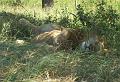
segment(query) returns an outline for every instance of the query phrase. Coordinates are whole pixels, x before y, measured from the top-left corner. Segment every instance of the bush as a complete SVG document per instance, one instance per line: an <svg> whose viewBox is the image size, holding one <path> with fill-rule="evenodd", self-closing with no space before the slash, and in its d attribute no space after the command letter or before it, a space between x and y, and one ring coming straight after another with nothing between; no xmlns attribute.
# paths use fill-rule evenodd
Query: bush
<svg viewBox="0 0 120 82"><path fill-rule="evenodd" d="M97 34L101 36L105 36L107 39L109 45L111 46L108 46L114 48L118 46L115 44L114 43L118 41L119 41L118 33L120 30L119 31L118 21L120 16L119 15L116 10L113 9L112 6L109 6L105 4L107 3L103 0L96 5L96 10L94 11L86 12L81 5L78 5L77 8L77 16L75 17L79 17L78 18L81 22L82 24L88 32L93 31L97 33Z"/></svg>
<svg viewBox="0 0 120 82"><path fill-rule="evenodd" d="M4 11L0 13L0 20L3 22L0 22L0 25L1 29L0 30L1 38L5 39L4 38L5 36L7 40L12 39L26 39L24 40L30 39L31 35L32 35L30 29L27 27L22 27L21 29L20 23L19 25L18 21L20 18L24 18L28 20L32 23L36 25L41 25L42 21L41 23L41 20L33 18L31 15L27 15L17 14L15 15L8 12L4 12Z"/></svg>

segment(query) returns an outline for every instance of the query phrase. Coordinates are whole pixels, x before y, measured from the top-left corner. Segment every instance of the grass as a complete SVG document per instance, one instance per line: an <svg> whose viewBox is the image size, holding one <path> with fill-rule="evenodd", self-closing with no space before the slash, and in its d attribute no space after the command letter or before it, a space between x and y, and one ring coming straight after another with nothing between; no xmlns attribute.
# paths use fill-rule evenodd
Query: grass
<svg viewBox="0 0 120 82"><path fill-rule="evenodd" d="M41 7L41 3L42 4L39 0L33 0L35 1L31 0L26 0L28 1L22 0L22 3L23 7L19 6L21 7L12 6L11 8L11 4L15 1L13 0L8 0L10 1L6 0L2 0L0 1L1 3L0 7L1 7L0 11L4 11L4 10L8 12L17 13L30 14L34 16L35 15L40 18L44 18L45 20L45 17L49 16L47 15L51 15L55 16L54 15L56 16L56 14L62 14L62 10L63 10L67 11L71 13L75 13L76 12L75 5L75 1L63 0L57 1L55 0L54 9L53 7L50 11L49 8L47 11L49 12L44 12ZM89 0L85 1L81 0L77 0L77 4L76 5L80 4L86 9L84 10L90 11L95 9L95 3L97 3L97 1L95 0ZM106 0L108 4L113 6L114 8L115 9L119 11L120 9L120 1L118 0L113 1L109 0ZM10 3L7 5L5 4Z"/></svg>
<svg viewBox="0 0 120 82"><path fill-rule="evenodd" d="M49 76L49 78L54 78L65 77L70 75L73 74L73 77L77 76L77 80L78 78L80 82L81 79L89 80L87 81L91 82L96 82L96 80L103 82L115 82L114 80L118 79L119 81L120 69L120 58L117 56L112 54L115 54L112 52L108 53L105 55L98 53L82 53L78 51L73 51L72 53L60 52L55 53L49 51L47 46L39 46L39 47L34 45L26 44L22 46L17 46L14 42L10 43L11 42L7 42L5 43L1 43L0 46L2 47L0 47L2 51L1 52L1 59L0 63L1 63L0 69L1 67L1 72L5 72L0 74L2 74L6 77L4 81L11 81L9 82L19 81L25 79L30 79L39 78L39 76L46 78L47 78L47 76L46 72L48 72ZM75 73L76 75L74 75ZM118 80L117 82L119 82ZM7 54L4 54L5 53Z"/></svg>
<svg viewBox="0 0 120 82"><path fill-rule="evenodd" d="M29 43L30 35L27 40L22 37L27 36L28 36L26 32L21 31L16 27L18 27L18 23L17 23L20 18L25 18L36 25L40 25L43 23L53 22L57 23L62 22L61 24L66 26L70 26L68 25L75 27L77 23L79 27L79 22L74 19L72 19L73 16L67 12L76 14L75 6L74 1L65 0L61 0L57 2L55 0L55 7L49 11L46 12L41 9L41 3L36 0L23 0L22 4L25 8L21 7L10 6L13 2L13 0L1 0L0 3L1 3L0 8L0 25L1 29L0 36L1 40L0 41L0 81L7 82L35 82L33 81L40 82L52 79L63 80L60 82L70 82L72 81L70 80L75 78L76 81L81 82L79 81L96 82L119 82L120 80L120 54L119 49L120 51L119 44L120 46L119 38L120 30L118 27L116 32L114 28L109 27L105 28L101 28L104 32L108 32L106 36L110 36L109 41L111 44L110 46L111 50L105 53L103 52L83 52L78 49L74 51L70 52L65 52L61 50L62 51L56 52L50 50L50 46L42 44L42 45L33 44ZM80 2L86 12L93 10L95 13L95 4L94 4L96 0L89 0L82 2L82 0L78 0L78 4ZM116 2L112 0L108 0L108 4L112 4L113 8L117 10L117 11L119 15L120 5L120 1L116 0ZM23 39L27 42L22 45L20 45L16 43L16 39ZM117 27L120 26L120 23L118 19L117 22ZM104 26L104 22L100 21L100 25ZM21 34L15 35L19 30ZM69 20L68 22L69 18L76 21L70 21ZM64 15L65 17L69 16L70 17L64 19ZM14 33L13 36L8 33ZM105 22L106 26L109 23ZM12 36L7 36L10 35Z"/></svg>

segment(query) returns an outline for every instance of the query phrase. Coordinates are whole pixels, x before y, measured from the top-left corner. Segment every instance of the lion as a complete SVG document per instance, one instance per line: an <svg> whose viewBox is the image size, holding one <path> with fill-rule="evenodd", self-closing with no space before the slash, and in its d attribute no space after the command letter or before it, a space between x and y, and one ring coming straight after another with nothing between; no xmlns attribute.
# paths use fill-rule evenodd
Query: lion
<svg viewBox="0 0 120 82"><path fill-rule="evenodd" d="M35 24L29 23L31 22L23 18L22 18L18 21L22 28L26 27L27 28L31 29L31 31L34 36L33 35L33 40L30 42L35 43L44 43L42 42L49 44L49 45L53 45L54 46L58 48L56 49L63 49L67 50L72 49L72 50L76 48L78 45L82 43L85 37L85 33L83 32L84 31L78 28L73 29L71 28L65 28L59 25L51 23L47 24L43 24L39 26L33 25Z"/></svg>
<svg viewBox="0 0 120 82"><path fill-rule="evenodd" d="M92 35L90 35L90 37L84 41L83 41L81 45L81 49L85 51L103 51L107 50L107 42L105 37L104 36L100 36L96 34Z"/></svg>
<svg viewBox="0 0 120 82"><path fill-rule="evenodd" d="M60 35L62 38L64 33L64 36L65 40L61 40L63 41L59 43L60 45L59 49L71 50L75 50L78 46L79 45L83 42L86 35L85 34L83 30L77 28L73 29L70 28L66 29L66 30L61 32L62 34L62 36ZM66 34L66 35L65 36L65 34ZM61 38L60 37L60 39L61 39Z"/></svg>
<svg viewBox="0 0 120 82"><path fill-rule="evenodd" d="M49 32L45 32L40 34L33 39L32 43L41 43L46 42L47 44L55 46L57 50L63 50L61 49L66 50L70 50L71 49L72 50L76 48L83 40L84 39L84 35L82 31L80 30L82 29L75 29L65 28L62 30L54 30Z"/></svg>
<svg viewBox="0 0 120 82"><path fill-rule="evenodd" d="M56 39L55 38L62 32L59 30L52 30L54 31L46 32L42 33L36 36L32 41L32 43L43 43L44 42L50 45L54 45L57 44L57 41L55 41Z"/></svg>
<svg viewBox="0 0 120 82"><path fill-rule="evenodd" d="M49 32L53 30L60 30L65 27L52 23L47 24L43 24L39 26L35 25L31 23L29 22L31 21L26 20L28 19L22 18L18 21L18 23L22 28L27 27L25 28L31 29L31 34L33 34L35 36L41 34L39 33Z"/></svg>

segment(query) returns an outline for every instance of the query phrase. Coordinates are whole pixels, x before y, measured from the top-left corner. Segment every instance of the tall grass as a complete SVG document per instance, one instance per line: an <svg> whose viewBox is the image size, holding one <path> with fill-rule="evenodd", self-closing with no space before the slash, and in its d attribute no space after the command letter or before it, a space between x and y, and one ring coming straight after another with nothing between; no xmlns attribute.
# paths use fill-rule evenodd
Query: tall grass
<svg viewBox="0 0 120 82"><path fill-rule="evenodd" d="M5 37L8 40L6 41L1 40L0 45L0 80L2 75L3 77L3 82L19 82L23 81L23 82L27 79L29 80L27 81L32 81L37 78L38 79L41 77L45 79L47 79L52 78L52 79L56 78L60 79L62 77L66 77L71 75L76 78L75 80L79 82L81 81L94 82L119 82L120 80L120 52L119 54L120 47L119 49L120 44L119 39L120 41L119 35L120 37L120 26L118 5L119 1L115 2L112 0L110 3L110 0L108 1L107 5L113 5L113 9L110 7L103 4L100 5L96 7L94 3L96 3L96 0L80 0L77 2L82 4L78 6L77 10L75 10L75 5L74 1L66 0L61 0L57 2L55 2L55 6L52 10L45 12L38 6L40 2L37 2L40 0L22 0L22 4L25 8L25 9L21 7L16 7L5 5L5 3L9 3L11 4L13 0L1 0L0 2L2 2L1 8L0 19L0 30L1 36ZM91 29L92 25L96 23L96 25L95 29L99 29L99 32L106 36L111 48L107 53L101 52L83 52L79 49L74 50L76 51L69 52L65 52L61 50L62 51L56 52L52 51L49 45L38 45L30 44L29 42L22 45L18 45L14 40L11 41L8 37L16 39L24 39L23 36L30 38L29 33L22 31L25 30L18 29L19 25L18 24L18 20L21 18L25 18L35 25L41 25L42 23L46 23L53 22L58 23L66 27L70 27L74 28L79 27L87 29ZM104 9L104 12L101 12L101 8ZM118 10L114 12L114 8ZM83 21L86 24L82 24ZM85 17L84 19L81 17ZM12 13L7 13L10 12Z"/></svg>
<svg viewBox="0 0 120 82"><path fill-rule="evenodd" d="M67 12L75 13L76 9L75 9L78 4L80 4L88 11L94 10L95 8L95 3L99 2L95 0L71 0L73 1L67 0L58 0L60 1L54 0L54 6L53 9L52 7L50 11L48 11L49 9L47 11L49 12L46 12L53 15L62 11L61 10L61 9L65 9L65 8L69 11ZM16 11L19 13L23 13L25 12L23 11L27 12L26 10L30 11L28 12L32 14L33 14L35 13L40 16L46 13L42 10L41 6L42 2L41 0L33 0L35 1L31 0L21 0L21 5L25 6L24 7L23 9L23 7L19 7L18 11L16 9ZM13 7L9 7L9 8L7 7L10 6L16 1L14 0L2 0L0 1L1 5L1 9L0 10L6 10L10 11L14 8L14 4ZM113 8L119 11L120 9L120 1L118 0L105 0L108 4L113 6ZM76 5L75 6L75 1L77 1ZM8 3L8 6L5 6L7 5ZM3 6L5 7L2 7ZM22 11L20 12L19 11Z"/></svg>

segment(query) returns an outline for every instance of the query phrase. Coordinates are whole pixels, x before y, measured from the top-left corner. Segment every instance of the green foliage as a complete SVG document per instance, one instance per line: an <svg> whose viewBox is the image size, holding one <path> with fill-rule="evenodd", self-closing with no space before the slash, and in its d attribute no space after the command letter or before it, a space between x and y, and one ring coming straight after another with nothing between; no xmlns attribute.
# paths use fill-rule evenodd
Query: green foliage
<svg viewBox="0 0 120 82"><path fill-rule="evenodd" d="M0 29L1 27L0 31L1 37L3 40L5 36L7 40L8 39L11 39L9 38L14 39L29 39L31 36L31 32L29 28L27 27L20 28L23 26L20 26L19 22L18 24L18 20L21 18L24 18L28 20L32 23L36 25L40 25L42 23L41 20L33 18L33 17L30 16L32 15L28 15L16 14L16 15L6 12L4 12L4 11L0 13L0 20L3 22L0 22Z"/></svg>
<svg viewBox="0 0 120 82"><path fill-rule="evenodd" d="M116 12L118 11L114 10L112 6L110 5L111 6L107 5L107 3L103 0L97 4L96 7L95 11L86 12L81 5L78 5L77 10L77 16L81 22L84 27L86 27L85 29L89 31L87 32L94 31L99 35L102 36L106 36L106 37L108 41L108 43L111 43L108 45L112 45L112 49L114 45L114 48L118 45L112 44L118 41L119 39L118 35L118 31L120 31L120 30L117 29L119 29L118 22L120 18L119 19L120 15Z"/></svg>
<svg viewBox="0 0 120 82"><path fill-rule="evenodd" d="M13 2L13 0L1 0L0 3L1 4L12 4Z"/></svg>
<svg viewBox="0 0 120 82"><path fill-rule="evenodd" d="M96 5L96 9L95 10L97 11L93 12L95 11L86 12L81 5L78 5L77 10L77 15L80 21L82 22L83 26L87 26L86 27L93 30L94 29L99 32L101 32L102 35L102 32L104 30L105 33L107 30L117 28L116 25L117 22L119 18L118 12L117 14L116 10L113 9L112 6L108 6L105 4L107 3L102 0L101 2L100 2ZM103 30L102 31L100 31L99 30ZM103 34L105 34L104 32Z"/></svg>
<svg viewBox="0 0 120 82"><path fill-rule="evenodd" d="M93 54L89 56L83 56L84 58L83 57L80 63L79 61L79 65L76 69L77 73L77 76L81 76L79 77L85 80L88 80L90 82L97 82L95 81L100 82L113 82L114 79L119 77L119 68L115 68L116 65L112 62L114 62L118 63L119 62L119 58L117 59L116 59L115 55L113 59L113 55L111 56L106 56L108 57L98 55L94 53L94 56ZM115 57L115 61L114 59Z"/></svg>
<svg viewBox="0 0 120 82"><path fill-rule="evenodd" d="M51 78L65 77L70 75L72 74L76 76L77 78L76 80L79 82L82 80L86 80L89 82L119 82L120 78L120 48L119 49L120 43L120 23L119 18L120 16L116 10L114 10L112 6L107 5L107 3L102 0L102 2L97 3L94 11L87 11L81 4L77 6L76 14L71 13L70 14L66 8L62 10L62 13L59 18L53 16L49 16L44 20L42 20L38 18L36 18L36 15L32 16L31 15L13 14L6 12L0 12L0 36L2 39L5 38L6 42L0 42L0 68L4 73L0 73L0 77L2 74L6 77L4 77L4 81L7 82L14 82L21 81L25 79L29 79L41 76L45 78L46 78L46 72L48 72ZM98 35L105 36L107 39L109 46L112 49L106 53L94 52L84 53L80 51L80 49L74 51L68 52L61 51L57 52L54 52L49 49L49 45L43 45L27 44L21 45L21 46L16 44L15 41L10 41L11 37L13 39L26 39L31 38L30 29L29 29L25 27L21 30L21 26L18 25L18 21L20 18L24 18L28 20L32 23L36 25L40 25L46 23L57 23L65 27L70 28L81 28L87 32L94 31L96 31ZM73 18L69 18L72 14Z"/></svg>

